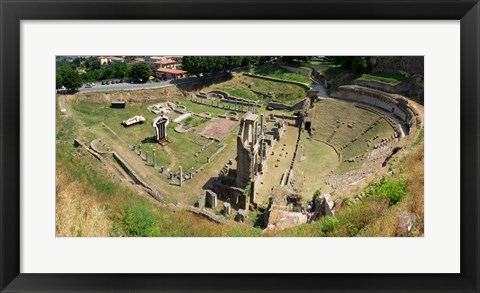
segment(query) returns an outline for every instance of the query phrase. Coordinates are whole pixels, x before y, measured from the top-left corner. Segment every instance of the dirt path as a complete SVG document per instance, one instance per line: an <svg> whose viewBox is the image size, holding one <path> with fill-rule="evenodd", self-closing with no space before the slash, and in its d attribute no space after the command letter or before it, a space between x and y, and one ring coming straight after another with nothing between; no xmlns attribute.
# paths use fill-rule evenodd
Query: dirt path
<svg viewBox="0 0 480 293"><path fill-rule="evenodd" d="M70 111L69 110L66 105L66 96L64 95L59 95L57 100L58 102L59 112L61 109L65 109L66 111L62 113L63 116L67 116L67 117L71 115Z"/></svg>
<svg viewBox="0 0 480 293"><path fill-rule="evenodd" d="M312 90L317 91L318 91L319 96L322 98L328 98L328 96L325 87L321 85L321 84L316 81L312 79L312 80L314 84L312 87Z"/></svg>
<svg viewBox="0 0 480 293"><path fill-rule="evenodd" d="M169 163L168 169L173 170L174 168L177 164L177 160L175 155L171 149L167 146L163 146L164 150L166 151L168 155L171 160L170 165Z"/></svg>

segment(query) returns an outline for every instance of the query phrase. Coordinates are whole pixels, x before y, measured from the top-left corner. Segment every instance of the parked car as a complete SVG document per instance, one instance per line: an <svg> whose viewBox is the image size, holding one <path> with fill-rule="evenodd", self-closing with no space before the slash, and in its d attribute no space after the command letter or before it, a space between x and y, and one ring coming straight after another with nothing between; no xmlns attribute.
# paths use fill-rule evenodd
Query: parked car
<svg viewBox="0 0 480 293"><path fill-rule="evenodd" d="M92 88L91 84L90 83L86 83L88 84L85 84L85 88Z"/></svg>
<svg viewBox="0 0 480 293"><path fill-rule="evenodd" d="M119 82L122 83L125 81L122 79L121 78Z"/></svg>
<svg viewBox="0 0 480 293"><path fill-rule="evenodd" d="M111 83L108 81L106 81L105 84L108 85Z"/></svg>
<svg viewBox="0 0 480 293"><path fill-rule="evenodd" d="M101 84L104 85L106 84L105 81L102 81Z"/></svg>
<svg viewBox="0 0 480 293"><path fill-rule="evenodd" d="M115 80L113 80L112 79L111 84L115 84Z"/></svg>

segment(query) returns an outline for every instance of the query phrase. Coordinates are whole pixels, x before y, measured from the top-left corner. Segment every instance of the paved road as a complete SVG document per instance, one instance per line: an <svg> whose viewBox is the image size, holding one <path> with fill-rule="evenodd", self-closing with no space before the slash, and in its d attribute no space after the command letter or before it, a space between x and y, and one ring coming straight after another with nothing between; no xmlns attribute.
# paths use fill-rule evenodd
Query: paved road
<svg viewBox="0 0 480 293"><path fill-rule="evenodd" d="M81 93L84 92L95 92L108 91L129 90L152 89L182 84L190 82L197 80L197 77L189 77L183 79L167 81L160 82L156 82L141 84L133 84L125 83L105 85L101 85L101 83L96 83L94 87L88 88L83 87L77 90Z"/></svg>

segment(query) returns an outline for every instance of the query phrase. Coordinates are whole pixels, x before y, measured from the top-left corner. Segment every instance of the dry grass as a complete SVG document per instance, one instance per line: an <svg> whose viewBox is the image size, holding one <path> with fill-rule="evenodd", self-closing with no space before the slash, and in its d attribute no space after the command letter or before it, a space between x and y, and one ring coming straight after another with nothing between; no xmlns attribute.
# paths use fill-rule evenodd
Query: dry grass
<svg viewBox="0 0 480 293"><path fill-rule="evenodd" d="M391 207L389 211L371 223L366 230L362 231L362 234L370 236L424 236L424 148L422 143L419 147L414 149L411 153L407 155L406 160L402 163L398 163L397 167L407 171L401 175L407 180L407 193L405 198L396 205ZM407 211L415 215L416 219L416 223L411 233L406 233L398 228L400 211Z"/></svg>
<svg viewBox="0 0 480 293"><path fill-rule="evenodd" d="M91 196L92 190L86 185L70 177L67 170L63 167L57 167L56 180L56 236L71 237L89 237L108 236L110 233L112 222L108 215L107 209L102 203L98 202Z"/></svg>
<svg viewBox="0 0 480 293"><path fill-rule="evenodd" d="M77 94L68 96L68 100L83 101L85 100L91 103L108 103L114 100L124 100L130 104L143 103L154 101L169 100L173 100L178 97L186 96L189 95L175 86L170 86L156 89L150 89L130 91L117 91L107 92L77 93Z"/></svg>
<svg viewBox="0 0 480 293"><path fill-rule="evenodd" d="M367 198L357 203L350 207L345 205L338 210L336 216L324 218L319 221L312 224L304 224L284 231L267 233L267 236L312 237L338 236L345 237L359 236L364 237L388 237L409 236L420 237L424 235L424 148L422 144L414 148L407 154L404 161L397 162L393 167L397 170L395 176L407 181L407 192L405 196L401 201L394 205L389 205L388 200L384 200L377 198ZM411 232L406 232L399 229L399 218L401 211L407 211L415 215L416 219L416 223ZM402 169L406 171L401 172Z"/></svg>

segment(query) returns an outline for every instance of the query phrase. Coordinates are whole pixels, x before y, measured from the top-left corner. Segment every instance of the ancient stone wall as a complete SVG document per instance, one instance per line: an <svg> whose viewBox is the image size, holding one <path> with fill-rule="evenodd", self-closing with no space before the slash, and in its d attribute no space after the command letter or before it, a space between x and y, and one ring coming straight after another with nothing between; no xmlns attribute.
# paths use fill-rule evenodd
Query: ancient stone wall
<svg viewBox="0 0 480 293"><path fill-rule="evenodd" d="M245 190L240 188L227 185L220 182L215 182L212 186L212 190L217 194L219 199L225 202L229 202L234 209L248 209L249 203L250 203L249 199L245 194Z"/></svg>
<svg viewBox="0 0 480 293"><path fill-rule="evenodd" d="M95 138L90 144L89 148L86 149L98 159L103 162L109 162L109 160L106 160L102 157L107 157L111 156L120 166L134 182L142 187L147 192L158 201L162 202L163 200L162 196L158 192L157 190L153 188L143 181L131 167L114 151L103 151L99 150L96 146L100 140ZM87 147L82 144L76 139L75 142L84 147Z"/></svg>
<svg viewBox="0 0 480 293"><path fill-rule="evenodd" d="M278 66L284 69L293 73L299 74L308 77L310 77L312 70L310 69L304 68L298 67L300 68L295 67L291 67L286 65L278 64Z"/></svg>
<svg viewBox="0 0 480 293"><path fill-rule="evenodd" d="M392 85L376 81L364 80L355 80L354 83L356 85L363 86L379 90L390 93L405 93L409 91L410 89L410 83L407 81L402 82L396 85Z"/></svg>
<svg viewBox="0 0 480 293"><path fill-rule="evenodd" d="M283 103L279 102L274 102L272 101L267 104L267 107L270 107L271 109L278 110L286 110L290 111L295 110L301 110L310 108L311 102L310 98L305 98L300 101L299 101L292 105L287 105Z"/></svg>
<svg viewBox="0 0 480 293"><path fill-rule="evenodd" d="M408 105L408 101L404 98L398 98L383 92L368 88L357 86L340 86L337 91L333 92L330 96L336 98L344 99L377 107L393 114L401 119L406 124L411 127L415 124L414 110Z"/></svg>
<svg viewBox="0 0 480 293"><path fill-rule="evenodd" d="M289 80L285 80L277 78L266 76L258 75L247 73L243 73L243 75L268 80L275 81L285 83L295 84L303 87L308 90L312 89L311 88L310 85L305 84L305 83Z"/></svg>

